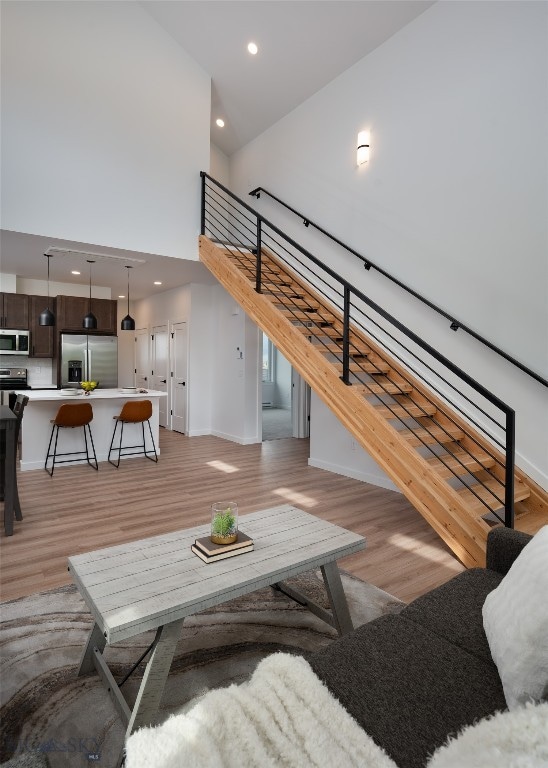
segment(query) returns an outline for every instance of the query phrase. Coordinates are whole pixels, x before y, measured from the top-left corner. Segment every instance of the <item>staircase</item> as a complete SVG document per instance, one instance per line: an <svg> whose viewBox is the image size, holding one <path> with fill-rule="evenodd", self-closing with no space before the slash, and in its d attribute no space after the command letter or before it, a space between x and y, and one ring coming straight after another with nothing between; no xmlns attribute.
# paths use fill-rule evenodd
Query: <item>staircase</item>
<svg viewBox="0 0 548 768"><path fill-rule="evenodd" d="M484 565L487 532L505 521L505 507L512 506L508 489L512 491L515 514L514 527L532 533L548 522L548 494L521 471L515 468L512 482L506 483L507 454L449 404L403 361L388 352L378 339L349 318L347 296L341 310L329 295L303 278L302 272L261 242L258 249L234 244L234 233L223 242L215 242L204 234L200 238L200 259L247 314L264 332L364 449L370 454L463 563L468 567Z"/></svg>

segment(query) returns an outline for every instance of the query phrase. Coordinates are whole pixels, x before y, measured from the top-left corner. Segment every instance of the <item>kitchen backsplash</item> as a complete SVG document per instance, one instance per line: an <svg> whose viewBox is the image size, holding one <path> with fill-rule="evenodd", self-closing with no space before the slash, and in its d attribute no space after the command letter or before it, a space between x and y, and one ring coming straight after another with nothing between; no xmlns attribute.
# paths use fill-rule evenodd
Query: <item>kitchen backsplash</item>
<svg viewBox="0 0 548 768"><path fill-rule="evenodd" d="M47 358L29 358L24 356L11 355L0 357L0 367L5 368L26 368L28 373L28 384L34 388L49 387L54 386L52 367L52 360Z"/></svg>

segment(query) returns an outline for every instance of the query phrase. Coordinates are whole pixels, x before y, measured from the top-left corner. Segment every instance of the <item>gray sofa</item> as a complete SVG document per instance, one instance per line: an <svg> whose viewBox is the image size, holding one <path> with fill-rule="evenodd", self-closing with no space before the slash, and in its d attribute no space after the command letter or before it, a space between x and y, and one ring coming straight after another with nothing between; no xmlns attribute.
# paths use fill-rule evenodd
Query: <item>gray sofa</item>
<svg viewBox="0 0 548 768"><path fill-rule="evenodd" d="M468 570L411 603L400 614L385 616L364 625L308 659L314 671L346 709L372 738L402 768L423 768L434 750L462 728L506 707L502 686L483 628L482 607L487 594L497 587L519 553L531 537L510 529L496 528L489 532L487 546L487 567Z"/></svg>

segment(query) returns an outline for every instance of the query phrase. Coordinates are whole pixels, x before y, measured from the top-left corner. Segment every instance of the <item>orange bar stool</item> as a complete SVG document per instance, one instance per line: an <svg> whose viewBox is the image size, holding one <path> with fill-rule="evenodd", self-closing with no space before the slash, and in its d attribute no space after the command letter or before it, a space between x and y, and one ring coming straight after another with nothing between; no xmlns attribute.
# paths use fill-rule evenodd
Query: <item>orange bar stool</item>
<svg viewBox="0 0 548 768"><path fill-rule="evenodd" d="M150 419L152 415L152 404L150 400L146 400L138 401L132 400L125 403L119 415L113 417L116 421L109 451L108 461L118 469L121 456L125 456L136 455L142 453L151 461L158 462L158 457L156 451L154 440L150 423ZM141 424L142 430L142 444L127 446L122 446L124 425L129 423ZM145 421L148 425L154 456L148 454L145 443L145 436L144 425ZM118 445L113 448L118 425L121 425L119 441ZM118 451L117 462L111 461L111 453ZM134 448L140 449L136 451L130 451Z"/></svg>
<svg viewBox="0 0 548 768"><path fill-rule="evenodd" d="M52 476L56 464L78 462L77 456L85 456L88 464L98 471L98 465L90 425L93 418L93 412L91 404L86 402L75 404L62 404L59 408L55 419L51 421L53 425L44 469ZM57 452L59 430L69 428L83 428L84 432L85 450L62 453ZM92 455L90 456L88 445L88 433L90 439ZM72 456L72 459L58 459L57 456ZM52 461L51 472L48 468L48 462L51 456ZM53 453L50 452L54 434L55 438Z"/></svg>

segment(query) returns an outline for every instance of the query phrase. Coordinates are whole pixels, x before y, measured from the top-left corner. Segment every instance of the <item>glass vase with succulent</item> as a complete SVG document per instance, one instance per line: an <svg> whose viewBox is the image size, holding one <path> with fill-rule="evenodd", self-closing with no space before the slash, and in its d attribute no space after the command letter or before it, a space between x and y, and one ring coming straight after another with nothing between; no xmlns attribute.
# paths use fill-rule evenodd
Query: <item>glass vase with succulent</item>
<svg viewBox="0 0 548 768"><path fill-rule="evenodd" d="M210 538L213 543L222 544L229 544L237 541L238 531L238 508L237 503L229 501L227 502L217 502L211 505L211 529Z"/></svg>

